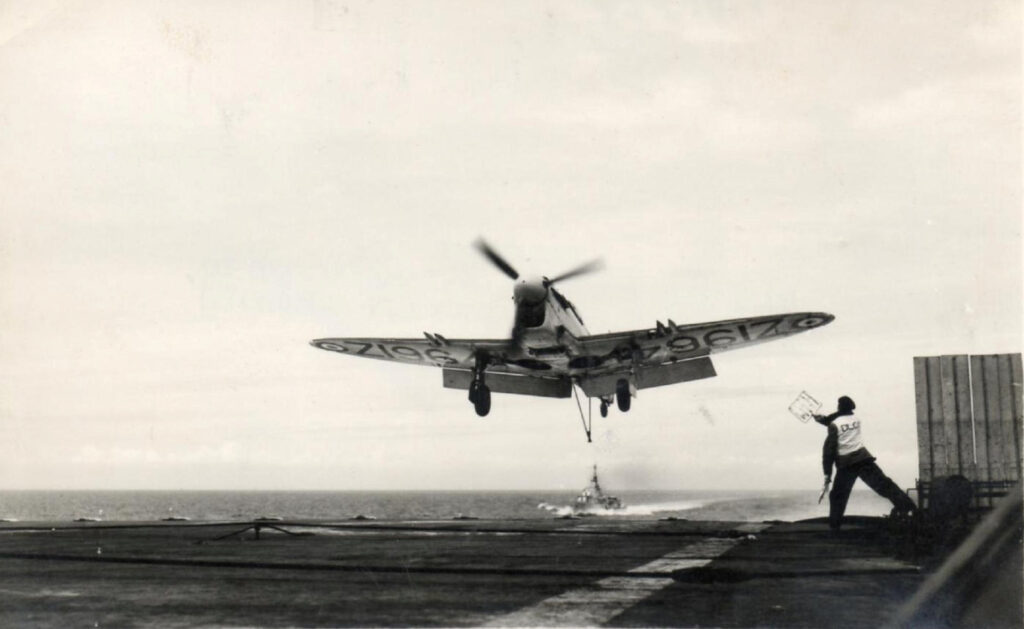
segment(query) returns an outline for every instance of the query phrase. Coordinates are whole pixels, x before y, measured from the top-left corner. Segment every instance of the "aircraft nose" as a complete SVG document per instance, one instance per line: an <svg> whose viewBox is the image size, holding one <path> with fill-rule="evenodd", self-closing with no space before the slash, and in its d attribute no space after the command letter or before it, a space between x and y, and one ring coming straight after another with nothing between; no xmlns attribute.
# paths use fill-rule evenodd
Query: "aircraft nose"
<svg viewBox="0 0 1024 629"><path fill-rule="evenodd" d="M515 285L514 292L514 298L517 303L537 303L543 300L546 295L546 289L540 281L521 281Z"/></svg>

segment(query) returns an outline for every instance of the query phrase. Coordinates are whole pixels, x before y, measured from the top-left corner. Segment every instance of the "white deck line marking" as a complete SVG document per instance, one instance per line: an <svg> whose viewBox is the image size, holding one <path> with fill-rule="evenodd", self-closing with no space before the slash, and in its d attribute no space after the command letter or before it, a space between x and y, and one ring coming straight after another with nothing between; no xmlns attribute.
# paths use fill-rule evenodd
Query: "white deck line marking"
<svg viewBox="0 0 1024 629"><path fill-rule="evenodd" d="M742 540L735 538L709 538L692 543L627 572L634 573L665 573L666 577L642 576L619 576L603 578L590 585L568 591L511 613L493 618L480 626L491 627L549 627L558 626L591 627L605 623L634 605L674 582L671 573L677 570L706 565Z"/></svg>

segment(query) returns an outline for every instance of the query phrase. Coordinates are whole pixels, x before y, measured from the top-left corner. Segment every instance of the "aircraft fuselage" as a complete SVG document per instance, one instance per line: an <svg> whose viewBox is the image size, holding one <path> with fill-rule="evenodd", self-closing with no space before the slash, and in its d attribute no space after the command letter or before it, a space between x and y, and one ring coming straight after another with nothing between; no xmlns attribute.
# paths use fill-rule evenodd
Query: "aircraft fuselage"
<svg viewBox="0 0 1024 629"><path fill-rule="evenodd" d="M544 278L529 280L522 280L516 284L513 297L516 307L513 339L524 357L537 359L556 367L563 361L567 364L571 357L578 353L576 338L590 335L574 306L559 292L547 284Z"/></svg>

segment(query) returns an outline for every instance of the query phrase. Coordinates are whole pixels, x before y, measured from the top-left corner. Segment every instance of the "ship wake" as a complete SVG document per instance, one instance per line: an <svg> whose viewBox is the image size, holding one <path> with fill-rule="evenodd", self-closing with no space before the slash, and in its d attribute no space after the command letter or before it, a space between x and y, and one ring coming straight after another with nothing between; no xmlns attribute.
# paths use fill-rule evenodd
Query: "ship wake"
<svg viewBox="0 0 1024 629"><path fill-rule="evenodd" d="M586 515L627 517L648 516L676 513L682 515L689 511L700 509L718 500L708 499L710 500L685 500L634 504L630 504L617 509L590 508L586 511ZM570 504L561 505L542 502L538 504L538 509L548 511L559 517L583 515Z"/></svg>

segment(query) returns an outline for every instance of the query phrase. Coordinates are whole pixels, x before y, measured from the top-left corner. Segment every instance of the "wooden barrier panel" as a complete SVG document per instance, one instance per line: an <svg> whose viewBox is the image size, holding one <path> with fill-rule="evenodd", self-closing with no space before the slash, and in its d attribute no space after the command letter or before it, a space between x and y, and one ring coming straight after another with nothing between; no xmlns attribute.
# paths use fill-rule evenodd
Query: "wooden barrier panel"
<svg viewBox="0 0 1024 629"><path fill-rule="evenodd" d="M1002 480L1016 481L1021 479L1021 438L1020 434L1021 418L1020 381L1014 386L1013 376L1014 368L1011 355L1001 355L993 357L997 363L997 369L999 380L999 413L1003 447L1004 459L1002 463L1003 476ZM1018 355L1018 366L1020 360Z"/></svg>
<svg viewBox="0 0 1024 629"><path fill-rule="evenodd" d="M917 416L918 449L919 459L919 479L928 480L932 479L933 461L930 414L928 379L928 359L924 357L914 357L915 392Z"/></svg>
<svg viewBox="0 0 1024 629"><path fill-rule="evenodd" d="M990 355L951 355L914 358L919 460L919 480L927 484L943 476L959 474L974 482L1010 482L1022 479L1022 447L1024 440L1022 429L1022 396L1021 353ZM992 506L991 498L981 498L979 506Z"/></svg>
<svg viewBox="0 0 1024 629"><path fill-rule="evenodd" d="M988 471L990 480L1003 480L1005 456L999 412L1000 405L999 396L999 386L998 363L992 356L982 356L983 377L981 384L976 377L974 383L982 385L975 388L975 394L983 390L987 421L984 430L988 444Z"/></svg>
<svg viewBox="0 0 1024 629"><path fill-rule="evenodd" d="M971 402L971 374L969 357L964 355L954 356L954 392L956 408L956 416L958 440L959 444L958 459L960 466L960 474L970 479L977 476L975 427Z"/></svg>
<svg viewBox="0 0 1024 629"><path fill-rule="evenodd" d="M972 369L972 384L973 418L975 426L976 477L969 480L986 482L992 479L989 470L989 448L988 433L983 427L987 426L988 420L984 381L983 376L975 383L973 374L984 375L983 357L979 356L970 357ZM980 501L980 506L991 506L991 502L986 498Z"/></svg>
<svg viewBox="0 0 1024 629"><path fill-rule="evenodd" d="M948 467L946 433L941 414L941 392L941 372L938 356L927 360L927 373L928 377L926 385L928 391L929 409L928 407L931 438L932 458L932 468L929 473L931 478L949 475Z"/></svg>
<svg viewBox="0 0 1024 629"><path fill-rule="evenodd" d="M1016 443L1017 467L1018 479L1024 478L1024 439L1024 390L1024 374L1022 374L1022 362L1020 354L1010 355L1011 397L1014 404L1013 420Z"/></svg>

